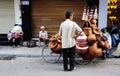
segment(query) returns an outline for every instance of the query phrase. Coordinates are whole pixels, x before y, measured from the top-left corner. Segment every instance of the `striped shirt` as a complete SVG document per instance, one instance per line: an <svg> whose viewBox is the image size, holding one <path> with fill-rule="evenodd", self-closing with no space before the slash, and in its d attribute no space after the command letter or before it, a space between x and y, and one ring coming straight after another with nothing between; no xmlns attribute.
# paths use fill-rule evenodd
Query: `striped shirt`
<svg viewBox="0 0 120 76"><path fill-rule="evenodd" d="M75 41L74 37L76 32L77 31L81 32L82 30L78 25L78 24L73 21L69 19L66 19L65 21L61 23L59 31L59 35L62 36L62 48L69 48L75 46Z"/></svg>

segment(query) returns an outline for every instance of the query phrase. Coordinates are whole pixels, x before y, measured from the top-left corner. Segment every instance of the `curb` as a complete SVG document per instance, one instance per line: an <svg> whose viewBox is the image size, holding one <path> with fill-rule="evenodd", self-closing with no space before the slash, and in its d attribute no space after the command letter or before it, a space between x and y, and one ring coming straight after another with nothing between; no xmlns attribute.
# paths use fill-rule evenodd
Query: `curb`
<svg viewBox="0 0 120 76"><path fill-rule="evenodd" d="M38 55L26 54L0 54L0 56L10 56L23 57L42 57L42 55Z"/></svg>

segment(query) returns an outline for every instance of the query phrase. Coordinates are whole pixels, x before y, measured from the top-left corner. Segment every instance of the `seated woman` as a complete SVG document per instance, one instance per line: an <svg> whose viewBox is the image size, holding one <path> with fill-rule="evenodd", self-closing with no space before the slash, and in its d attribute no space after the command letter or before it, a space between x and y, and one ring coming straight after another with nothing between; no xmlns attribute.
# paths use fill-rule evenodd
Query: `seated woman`
<svg viewBox="0 0 120 76"><path fill-rule="evenodd" d="M11 39L13 47L13 48L18 47L20 47L21 39L22 41L23 32L21 26L20 26L16 24L12 29L11 32L10 36L11 34Z"/></svg>
<svg viewBox="0 0 120 76"><path fill-rule="evenodd" d="M21 41L22 40L23 32L19 32L21 33L13 33L12 35L13 39L12 37L13 47L18 47L19 49Z"/></svg>
<svg viewBox="0 0 120 76"><path fill-rule="evenodd" d="M40 42L45 42L45 44L49 41L48 34L49 33L45 30L45 26L41 26L40 28L39 35Z"/></svg>

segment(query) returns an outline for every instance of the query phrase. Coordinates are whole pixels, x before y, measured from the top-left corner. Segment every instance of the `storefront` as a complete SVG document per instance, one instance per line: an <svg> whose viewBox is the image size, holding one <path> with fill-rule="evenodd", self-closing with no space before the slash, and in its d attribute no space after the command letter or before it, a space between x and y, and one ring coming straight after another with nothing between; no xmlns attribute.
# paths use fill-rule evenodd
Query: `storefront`
<svg viewBox="0 0 120 76"><path fill-rule="evenodd" d="M87 6L88 2L87 0L57 0L58 1L54 0L5 0L8 2L5 2L7 7L7 5L11 5L10 7L8 6L6 10L9 12L10 12L11 10L12 14L6 16L7 18L8 19L13 21L9 21L12 23L8 23L6 26L6 27L10 27L8 29L2 28L4 29L0 28L1 29L3 29L0 32L6 33L15 25L13 24L18 24L22 25L23 30L24 34L24 40L27 41L32 39L30 38L37 37L38 37L39 29L40 31L40 26L44 25L46 28L49 34L49 36L51 36L57 33L59 29L60 23L65 20L65 16L64 18L65 13L67 10L71 10L75 13L74 17L74 21L78 23L81 26L83 26L84 22L82 19L83 11L85 6ZM0 22L1 24L1 25L5 26L5 22L4 23ZM1 19L3 19L0 21L6 21L6 19L0 18ZM2 4L4 2L3 0ZM5 17L5 15L2 16ZM3 6L4 8L4 5ZM9 17L11 18L8 18ZM2 31L3 30L5 31Z"/></svg>
<svg viewBox="0 0 120 76"><path fill-rule="evenodd" d="M90 4L92 3L90 2L97 4L98 16L98 27L102 28L107 26L108 25L107 23L108 15L107 11L108 12L107 8L108 6L108 0L73 0L75 1L71 0L4 0L6 1L0 0L1 1L0 6L1 4L0 8L3 8L1 9L0 10L1 11L0 14L1 18L0 19L0 34L5 33L7 33L14 25L15 24L22 24L22 26L24 33L24 40L27 41L34 37L38 37L38 33L40 29L40 26L44 25L48 31L49 35L52 36L52 35L57 33L58 32L60 23L65 20L64 13L65 15L66 10L71 10L75 13L74 17L74 21L78 23L81 26L83 26L84 22L82 19L84 7ZM120 20L118 14L116 19L119 20ZM119 5L119 4L117 5L118 7ZM5 27L7 28L2 28ZM118 1L120 0L116 0ZM118 3L120 3L119 1ZM112 18L114 18L113 16Z"/></svg>
<svg viewBox="0 0 120 76"><path fill-rule="evenodd" d="M40 26L44 25L49 34L49 36L51 36L57 33L59 29L60 23L65 20L65 13L67 10L71 10L75 13L74 17L74 21L75 21L81 26L83 25L83 21L81 20L83 12L84 6L88 5L87 4L87 0L73 0L75 1L71 0L33 0L31 4L31 9L32 25L32 36L34 37L38 37L38 34L40 30Z"/></svg>
<svg viewBox="0 0 120 76"><path fill-rule="evenodd" d="M59 0L55 1L57 0L32 0L34 1L30 0L21 0L22 16L22 22L24 34L24 39L26 40L30 40L31 36L33 39L34 37L38 37L39 32L40 30L40 26L44 25L49 34L49 36L51 36L57 33L59 29L60 23L65 20L65 13L67 10L71 10L75 13L74 17L74 21L78 23L81 26L83 26L84 22L82 19L83 11L85 6L87 6L87 2L89 1L85 0Z"/></svg>
<svg viewBox="0 0 120 76"><path fill-rule="evenodd" d="M109 0L73 0L75 1L69 0L49 0L51 1L47 0L35 0L31 1L32 0L28 0L26 1L30 1L30 6L30 10L27 11L30 11L30 17L27 17L32 20L28 20L27 22L31 21L30 22L31 27L30 27L32 32L30 33L32 34L31 37L38 37L38 33L40 29L40 26L44 25L48 31L50 36L52 36L52 35L57 33L59 28L60 23L65 20L64 15L66 10L71 10L75 13L74 17L74 21L78 23L81 26L83 26L84 22L82 19L83 14L84 10L84 7L87 6L94 7L92 6L97 6L97 10L96 14L98 18L97 17L98 21L98 27L101 29L108 26L108 24L107 22L109 22L111 17L112 19L112 20L116 19L116 21L119 21L120 20L119 17L120 19L119 12L119 2L120 4L119 0L110 0L114 3L115 2L117 3L111 6L116 6L117 12L118 13L116 13L112 10L110 10L114 12L111 12L115 14L116 17L113 16L112 18L111 15L110 16L108 12L109 12L109 8L108 8L110 4L109 5ZM24 23L24 21L26 18L22 18ZM90 11L89 12L90 14Z"/></svg>

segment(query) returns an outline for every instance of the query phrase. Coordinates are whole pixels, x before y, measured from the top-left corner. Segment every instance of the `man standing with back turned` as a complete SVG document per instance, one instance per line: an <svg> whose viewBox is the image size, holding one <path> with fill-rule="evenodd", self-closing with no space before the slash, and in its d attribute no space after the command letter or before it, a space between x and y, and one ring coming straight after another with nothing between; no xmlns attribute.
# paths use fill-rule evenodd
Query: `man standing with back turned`
<svg viewBox="0 0 120 76"><path fill-rule="evenodd" d="M76 33L76 31L80 33L82 32L82 30L78 25L78 24L71 20L73 20L73 12L71 11L67 11L65 15L66 19L66 20L61 23L59 30L59 34L62 38L62 45L63 59L63 63L64 71L71 71L74 69L74 65L75 59L74 61L75 51L75 37L74 37ZM71 68L68 68L69 67Z"/></svg>

